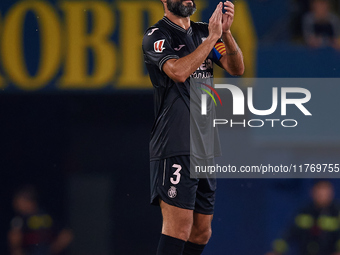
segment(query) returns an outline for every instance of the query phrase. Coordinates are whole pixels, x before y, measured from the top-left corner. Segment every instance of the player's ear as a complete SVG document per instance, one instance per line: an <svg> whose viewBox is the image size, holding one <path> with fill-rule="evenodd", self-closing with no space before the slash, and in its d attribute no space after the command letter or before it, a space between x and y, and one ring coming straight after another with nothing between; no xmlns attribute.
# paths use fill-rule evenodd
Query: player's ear
<svg viewBox="0 0 340 255"><path fill-rule="evenodd" d="M167 0L159 0L162 2L164 11L166 10L166 6Z"/></svg>

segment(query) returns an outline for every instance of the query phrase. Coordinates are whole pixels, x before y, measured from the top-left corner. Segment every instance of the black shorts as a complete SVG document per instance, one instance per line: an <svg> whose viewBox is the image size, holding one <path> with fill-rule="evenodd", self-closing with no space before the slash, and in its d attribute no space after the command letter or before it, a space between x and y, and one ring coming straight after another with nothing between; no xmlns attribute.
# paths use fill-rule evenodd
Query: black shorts
<svg viewBox="0 0 340 255"><path fill-rule="evenodd" d="M190 158L193 160L195 165L214 165L214 159L199 159L188 156L176 156L165 159L153 161L150 162L151 196L151 204L155 205L159 205L159 199L163 200L166 203L181 208L193 210L198 213L209 215L213 214L214 210L216 183L216 178L190 178Z"/></svg>

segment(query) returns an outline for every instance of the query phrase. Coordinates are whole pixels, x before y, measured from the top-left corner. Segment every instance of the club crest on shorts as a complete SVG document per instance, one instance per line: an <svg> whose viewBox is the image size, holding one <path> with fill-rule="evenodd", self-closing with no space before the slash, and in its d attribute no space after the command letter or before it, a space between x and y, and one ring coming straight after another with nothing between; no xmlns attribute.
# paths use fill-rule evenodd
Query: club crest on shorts
<svg viewBox="0 0 340 255"><path fill-rule="evenodd" d="M176 187L173 186L172 185L168 191L168 194L169 198L175 198L177 195L177 191Z"/></svg>

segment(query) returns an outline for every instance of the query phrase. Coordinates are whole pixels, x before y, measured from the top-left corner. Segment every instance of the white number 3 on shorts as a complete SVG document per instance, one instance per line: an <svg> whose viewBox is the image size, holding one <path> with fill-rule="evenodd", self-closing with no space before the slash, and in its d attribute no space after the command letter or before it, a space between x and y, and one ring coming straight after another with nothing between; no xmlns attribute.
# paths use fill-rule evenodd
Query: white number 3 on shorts
<svg viewBox="0 0 340 255"><path fill-rule="evenodd" d="M175 163L172 167L177 169L174 173L173 175L177 176L176 177L176 178L175 180L172 176L170 179L171 183L174 185L178 184L180 181L181 176L180 172L182 169L182 167L180 165L176 164Z"/></svg>

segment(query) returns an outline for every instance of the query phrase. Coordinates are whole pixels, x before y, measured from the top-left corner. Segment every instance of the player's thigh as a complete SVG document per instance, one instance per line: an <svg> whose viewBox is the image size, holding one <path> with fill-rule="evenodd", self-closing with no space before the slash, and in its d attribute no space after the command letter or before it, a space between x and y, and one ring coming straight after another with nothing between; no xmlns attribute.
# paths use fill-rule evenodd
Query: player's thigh
<svg viewBox="0 0 340 255"><path fill-rule="evenodd" d="M162 233L165 234L176 237L178 233L182 232L182 234L188 238L190 234L193 222L193 210L180 208L175 206L170 205L164 202L165 201L160 201L161 211L162 209L163 222L163 226Z"/></svg>
<svg viewBox="0 0 340 255"><path fill-rule="evenodd" d="M213 217L213 215L202 214L200 213L194 212L193 215L193 228L194 228L201 231L200 232L204 231L211 230L211 224Z"/></svg>

